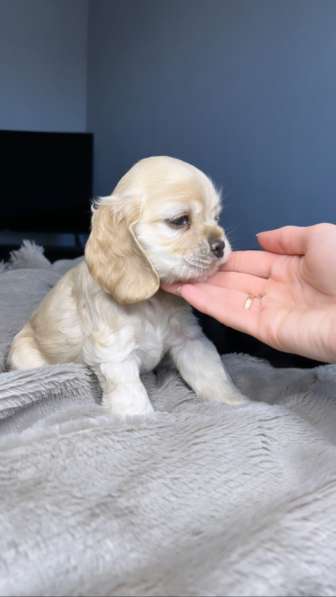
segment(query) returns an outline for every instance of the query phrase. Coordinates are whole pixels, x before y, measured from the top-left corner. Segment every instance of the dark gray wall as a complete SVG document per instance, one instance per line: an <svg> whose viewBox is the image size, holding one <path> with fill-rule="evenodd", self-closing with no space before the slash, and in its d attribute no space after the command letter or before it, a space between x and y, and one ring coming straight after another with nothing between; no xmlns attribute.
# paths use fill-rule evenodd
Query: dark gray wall
<svg viewBox="0 0 336 597"><path fill-rule="evenodd" d="M168 154L190 161L206 171L223 190L225 204L224 219L235 245L241 247L254 246L254 234L260 230L289 223L304 225L324 220L335 221L336 153L336 0L91 0L89 10L88 128L96 134L95 191L99 194L109 193L120 175L135 161L147 155Z"/></svg>
<svg viewBox="0 0 336 597"><path fill-rule="evenodd" d="M9 129L67 131L84 131L86 127L86 89L88 0L0 0L0 128Z"/></svg>

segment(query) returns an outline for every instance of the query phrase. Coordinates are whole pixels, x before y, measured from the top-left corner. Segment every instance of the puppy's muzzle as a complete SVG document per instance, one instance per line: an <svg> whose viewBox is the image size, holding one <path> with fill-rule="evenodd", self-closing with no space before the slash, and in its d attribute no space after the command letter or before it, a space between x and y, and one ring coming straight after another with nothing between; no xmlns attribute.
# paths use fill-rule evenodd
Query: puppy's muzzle
<svg viewBox="0 0 336 597"><path fill-rule="evenodd" d="M223 257L224 254L225 244L224 240L213 239L211 240L210 238L209 243L211 252L215 255L218 259Z"/></svg>

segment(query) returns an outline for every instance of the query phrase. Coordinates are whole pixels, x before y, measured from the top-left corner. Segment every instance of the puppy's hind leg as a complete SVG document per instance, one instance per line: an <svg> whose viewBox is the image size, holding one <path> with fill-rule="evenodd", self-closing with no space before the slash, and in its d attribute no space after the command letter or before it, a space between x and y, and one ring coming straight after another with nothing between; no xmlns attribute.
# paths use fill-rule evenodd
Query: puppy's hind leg
<svg viewBox="0 0 336 597"><path fill-rule="evenodd" d="M49 364L39 349L39 348L34 337L34 333L30 323L28 322L20 332L15 337L11 346L7 360L7 366L9 370L22 369L27 369L41 367Z"/></svg>

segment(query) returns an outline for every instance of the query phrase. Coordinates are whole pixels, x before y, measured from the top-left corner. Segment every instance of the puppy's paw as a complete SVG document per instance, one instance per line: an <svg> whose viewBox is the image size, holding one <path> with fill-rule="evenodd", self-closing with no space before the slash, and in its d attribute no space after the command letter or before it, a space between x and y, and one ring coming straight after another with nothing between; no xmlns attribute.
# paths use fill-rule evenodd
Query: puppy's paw
<svg viewBox="0 0 336 597"><path fill-rule="evenodd" d="M146 393L144 392L140 392L128 391L127 388L117 389L112 393L104 394L103 399L103 408L107 414L119 417L124 419L124 418L136 416L148 416L154 412L152 405Z"/></svg>
<svg viewBox="0 0 336 597"><path fill-rule="evenodd" d="M250 402L249 398L240 392L237 388L234 388L229 391L225 390L222 395L221 400L223 402L226 404L231 405L241 405Z"/></svg>
<svg viewBox="0 0 336 597"><path fill-rule="evenodd" d="M239 391L234 385L228 384L222 384L224 385L213 387L208 387L204 393L203 391L200 397L203 399L215 401L222 402L229 405L238 405L245 404L250 401L246 396Z"/></svg>

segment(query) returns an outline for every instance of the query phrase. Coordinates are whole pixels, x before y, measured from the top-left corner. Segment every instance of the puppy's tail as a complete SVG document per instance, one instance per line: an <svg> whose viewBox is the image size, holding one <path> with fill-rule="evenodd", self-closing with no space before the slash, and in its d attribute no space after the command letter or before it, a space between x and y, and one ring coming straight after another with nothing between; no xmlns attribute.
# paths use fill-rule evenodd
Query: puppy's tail
<svg viewBox="0 0 336 597"><path fill-rule="evenodd" d="M49 364L41 352L36 342L31 324L28 322L20 332L15 337L11 346L7 360L7 370L23 369L27 369L41 367Z"/></svg>

